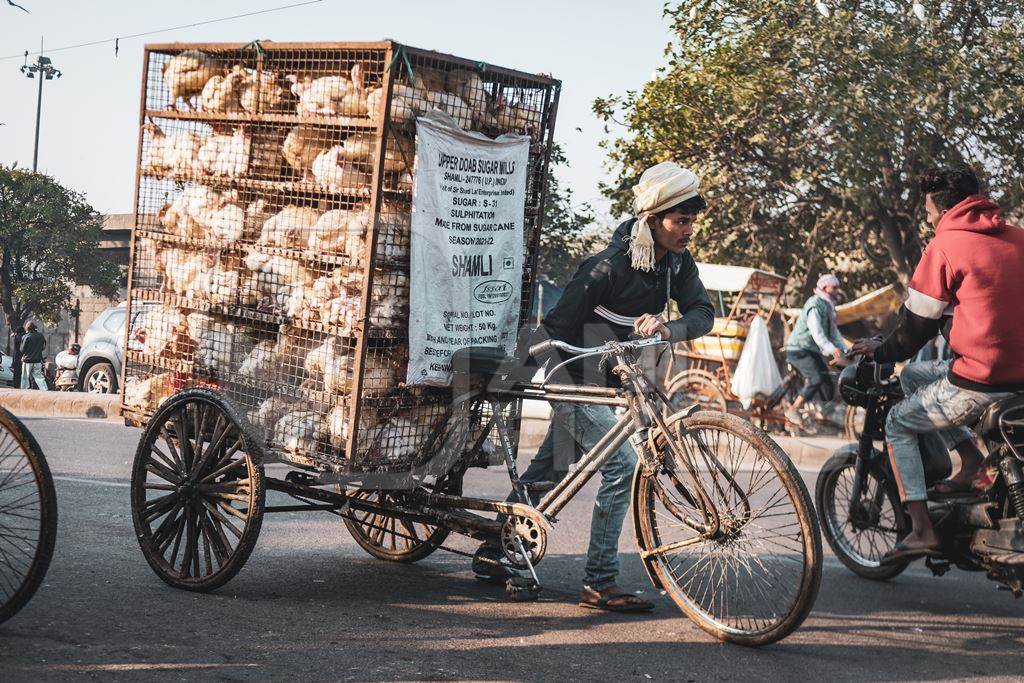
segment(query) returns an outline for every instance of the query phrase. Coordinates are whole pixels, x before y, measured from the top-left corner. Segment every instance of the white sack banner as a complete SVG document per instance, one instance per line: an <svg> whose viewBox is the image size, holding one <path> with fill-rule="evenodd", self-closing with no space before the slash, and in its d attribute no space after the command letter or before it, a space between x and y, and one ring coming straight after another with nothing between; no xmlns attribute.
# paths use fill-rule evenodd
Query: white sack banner
<svg viewBox="0 0 1024 683"><path fill-rule="evenodd" d="M446 113L435 110L417 120L416 149L411 227L411 283L407 385L449 386L451 382L451 353L460 348L471 346L503 347L508 354L514 349L520 309L524 252L524 213L529 137L507 134L494 139L461 129Z"/></svg>

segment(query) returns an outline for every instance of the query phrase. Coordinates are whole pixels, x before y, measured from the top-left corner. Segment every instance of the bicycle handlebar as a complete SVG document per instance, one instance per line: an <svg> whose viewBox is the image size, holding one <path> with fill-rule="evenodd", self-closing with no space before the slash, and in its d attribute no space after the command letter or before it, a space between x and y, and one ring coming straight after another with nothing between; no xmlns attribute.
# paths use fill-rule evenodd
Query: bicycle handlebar
<svg viewBox="0 0 1024 683"><path fill-rule="evenodd" d="M622 342L615 342L593 347L579 347L557 340L549 339L534 345L530 347L529 352L531 356L537 356L548 351L553 348L572 355L579 355L605 353L609 353L615 350L615 347L631 349L670 343L659 338L652 337Z"/></svg>

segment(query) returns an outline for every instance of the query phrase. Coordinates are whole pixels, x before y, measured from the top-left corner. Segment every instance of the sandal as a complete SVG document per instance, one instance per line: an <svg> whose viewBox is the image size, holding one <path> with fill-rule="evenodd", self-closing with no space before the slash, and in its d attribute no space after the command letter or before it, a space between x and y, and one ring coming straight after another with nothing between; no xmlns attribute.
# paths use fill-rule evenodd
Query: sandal
<svg viewBox="0 0 1024 683"><path fill-rule="evenodd" d="M973 485L957 482L951 479L945 479L931 486L930 493L940 496L953 496L967 494L973 492Z"/></svg>
<svg viewBox="0 0 1024 683"><path fill-rule="evenodd" d="M896 544L893 549L883 555L880 561L881 565L894 564L899 562L916 560L924 557L937 556L941 554L937 547L910 547L906 545L901 541Z"/></svg>
<svg viewBox="0 0 1024 683"><path fill-rule="evenodd" d="M583 608L622 613L636 613L654 610L655 604L629 593L620 592L605 596L601 596L598 592L585 586L578 605Z"/></svg>

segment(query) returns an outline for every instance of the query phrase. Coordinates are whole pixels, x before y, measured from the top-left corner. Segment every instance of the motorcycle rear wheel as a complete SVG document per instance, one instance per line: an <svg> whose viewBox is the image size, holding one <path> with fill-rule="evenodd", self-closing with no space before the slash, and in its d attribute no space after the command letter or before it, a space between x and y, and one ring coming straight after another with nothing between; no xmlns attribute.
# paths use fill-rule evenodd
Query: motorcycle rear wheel
<svg viewBox="0 0 1024 683"><path fill-rule="evenodd" d="M869 519L855 520L850 514L850 502L857 454L851 451L835 453L821 469L815 485L815 500L822 532L829 546L844 565L857 575L867 579L881 581L893 578L904 571L910 563L880 564L881 557L895 546L899 539L910 531L904 514L900 514L900 501L878 476L876 472L868 471L864 498L873 509L869 510Z"/></svg>

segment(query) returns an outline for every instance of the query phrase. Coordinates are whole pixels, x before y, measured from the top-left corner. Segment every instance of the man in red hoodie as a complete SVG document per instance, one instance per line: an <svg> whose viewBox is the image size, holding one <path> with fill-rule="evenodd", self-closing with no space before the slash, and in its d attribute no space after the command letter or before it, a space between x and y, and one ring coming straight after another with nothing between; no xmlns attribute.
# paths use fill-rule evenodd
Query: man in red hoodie
<svg viewBox="0 0 1024 683"><path fill-rule="evenodd" d="M993 402L1024 388L1024 322L1019 299L1024 290L1024 229L1006 224L998 206L980 193L978 179L971 169L937 169L926 172L920 180L928 221L935 227L935 236L926 249L910 283L899 326L884 342L872 339L855 342L851 352L871 356L880 363L906 360L939 332L944 316L952 316L948 339L956 360L907 365L902 379L909 396L891 410L885 427L889 452L900 493L914 528L882 561L898 561L936 553L938 544L927 509L927 493L918 435L938 431L950 448L956 447L962 458L961 472L943 484L949 489L969 488L981 464L981 453L969 445L970 433L964 426L976 419Z"/></svg>

